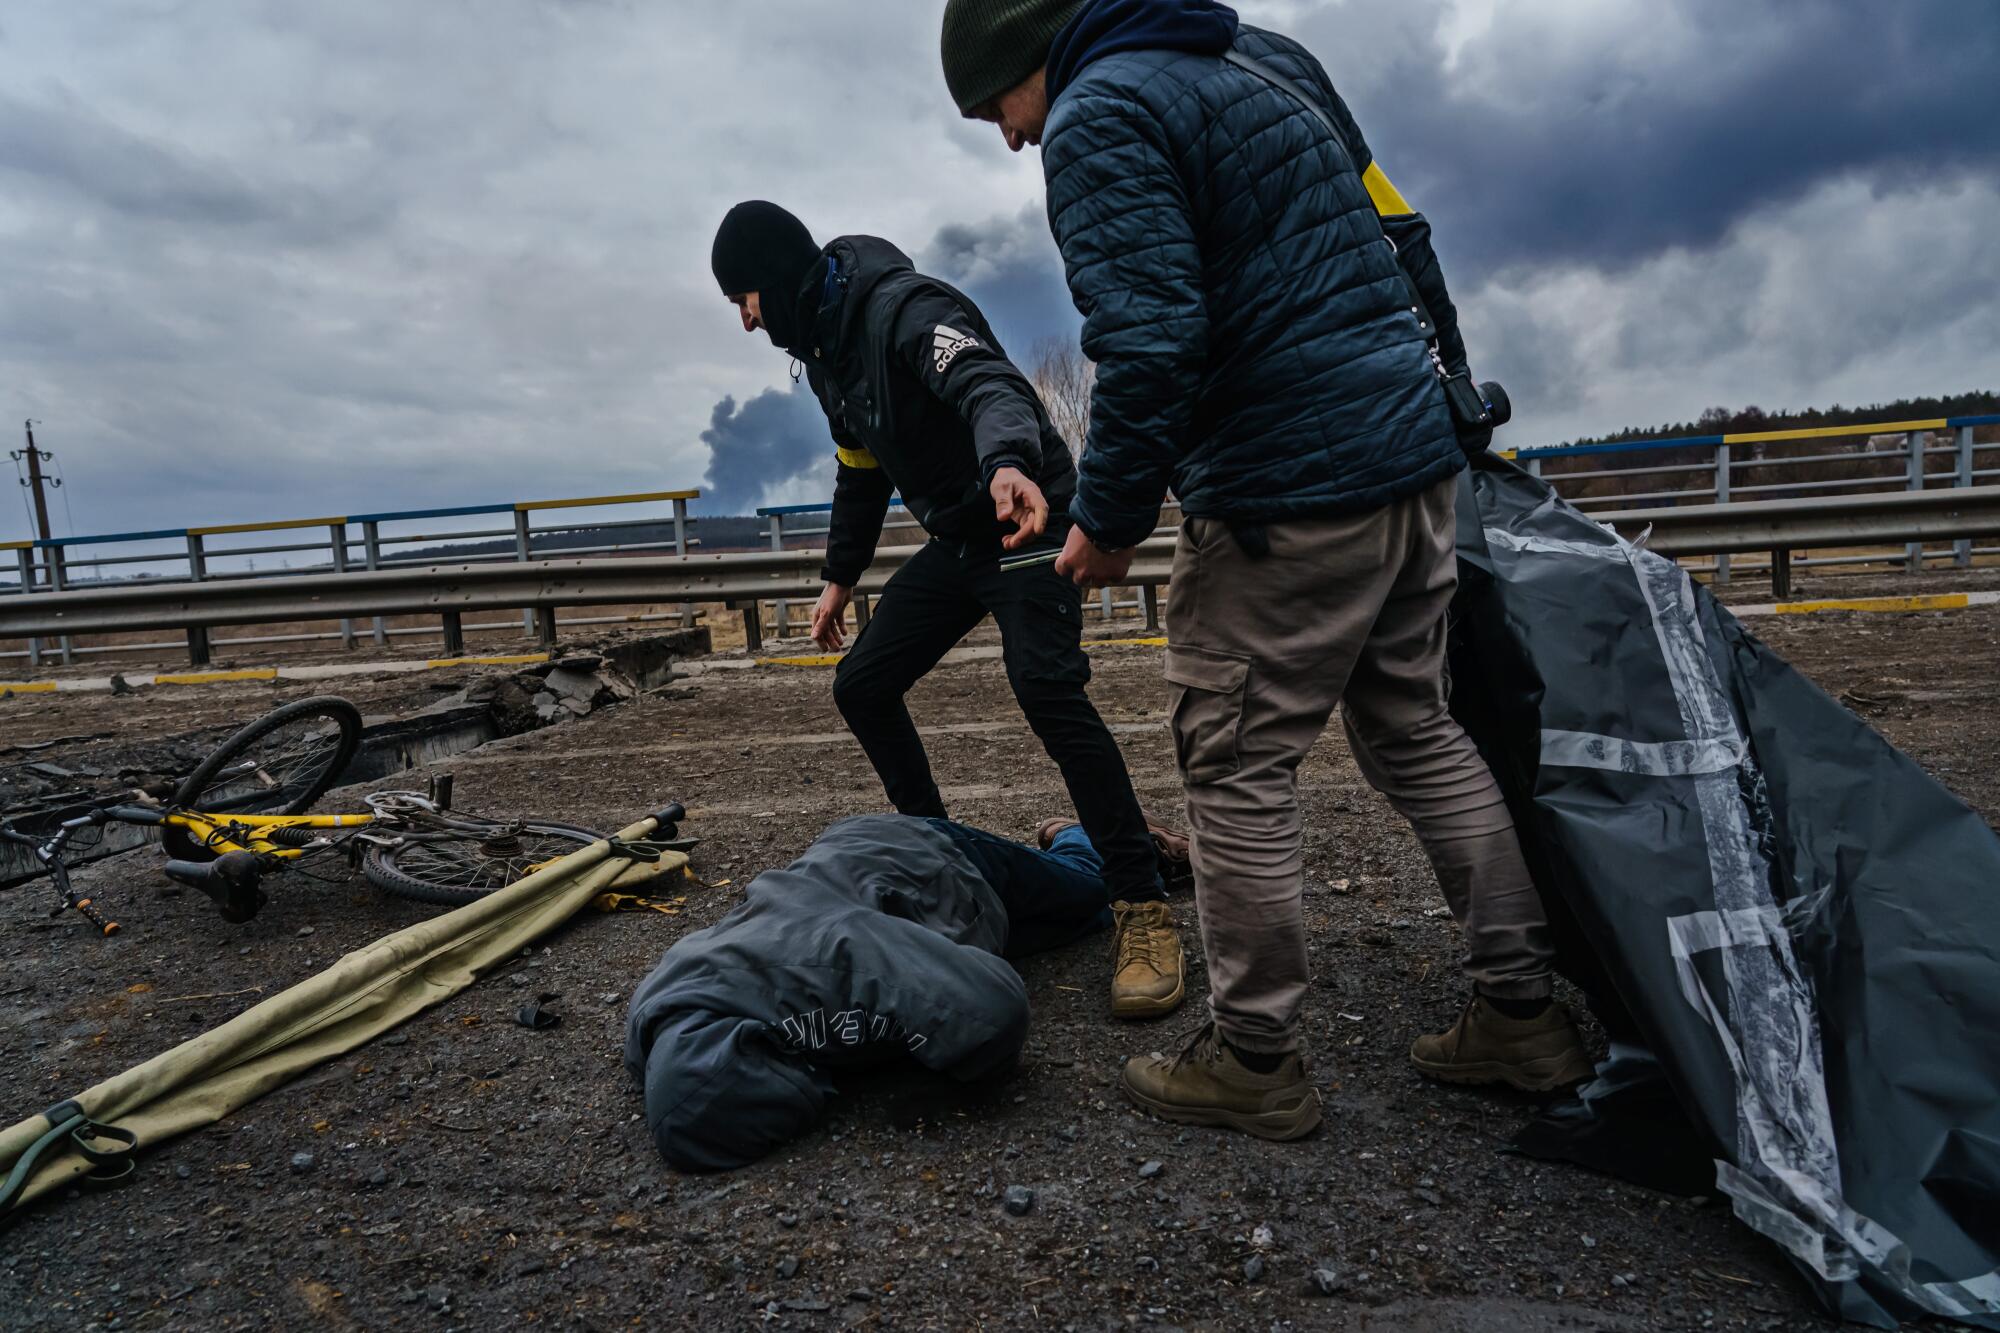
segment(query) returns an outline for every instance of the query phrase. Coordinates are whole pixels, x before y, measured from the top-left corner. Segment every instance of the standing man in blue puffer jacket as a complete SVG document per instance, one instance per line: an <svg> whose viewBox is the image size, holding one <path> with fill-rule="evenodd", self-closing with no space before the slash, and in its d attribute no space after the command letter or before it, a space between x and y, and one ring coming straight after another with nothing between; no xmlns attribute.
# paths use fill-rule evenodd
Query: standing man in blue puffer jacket
<svg viewBox="0 0 2000 1333"><path fill-rule="evenodd" d="M1431 354L1458 370L1465 353L1434 262L1411 274L1438 328L1420 322L1383 224L1409 214L1321 65L1295 41L1248 26L1214 0L948 0L941 41L946 80L961 113L997 123L1010 148L1042 147L1049 216L1098 377L1062 569L1086 587L1119 583L1171 485L1185 512L1167 610L1175 743L1186 794L1213 1016L1176 1055L1128 1061L1124 1089L1135 1103L1165 1118L1287 1139L1312 1131L1320 1111L1297 1048L1307 978L1296 770L1338 705L1360 770L1415 827L1464 934L1474 995L1453 1029L1415 1041L1412 1062L1435 1078L1546 1091L1591 1071L1569 1015L1551 1000L1552 947L1546 918L1495 781L1445 706L1446 612L1456 584L1454 493L1465 459Z"/></svg>

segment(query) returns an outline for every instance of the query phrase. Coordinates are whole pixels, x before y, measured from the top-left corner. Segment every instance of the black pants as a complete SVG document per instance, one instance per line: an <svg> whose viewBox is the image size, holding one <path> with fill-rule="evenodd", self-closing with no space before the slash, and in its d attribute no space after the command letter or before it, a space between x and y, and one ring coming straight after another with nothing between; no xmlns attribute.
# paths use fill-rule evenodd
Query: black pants
<svg viewBox="0 0 2000 1333"><path fill-rule="evenodd" d="M1000 628L1008 680L1028 722L1062 774L1079 819L1104 861L1104 877L1113 897L1137 902L1165 896L1154 849L1117 744L1087 698L1090 663L1081 648L1081 593L1048 564L1007 573L999 568L997 546L966 554L956 544L933 539L886 584L871 618L835 672L835 703L876 770L890 799L902 815L947 818L924 748L904 701L905 693L989 613ZM1035 542L1036 549L1058 549L1060 530Z"/></svg>

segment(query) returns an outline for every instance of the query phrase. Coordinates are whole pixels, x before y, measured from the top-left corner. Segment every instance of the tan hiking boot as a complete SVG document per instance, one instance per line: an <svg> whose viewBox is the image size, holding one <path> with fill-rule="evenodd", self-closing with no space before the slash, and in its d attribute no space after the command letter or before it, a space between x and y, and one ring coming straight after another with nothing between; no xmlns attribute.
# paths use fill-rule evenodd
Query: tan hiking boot
<svg viewBox="0 0 2000 1333"><path fill-rule="evenodd" d="M1185 994L1184 955L1168 904L1162 901L1135 903L1120 901L1112 903L1114 918L1115 968L1111 986L1113 1016L1128 1019L1160 1017L1178 1008Z"/></svg>
<svg viewBox="0 0 2000 1333"><path fill-rule="evenodd" d="M1178 832L1142 808L1141 813L1154 844L1159 872L1169 886L1185 881L1192 876L1190 842L1187 836ZM1046 820L1038 827L1035 841L1039 849L1047 850L1061 831L1079 824L1076 819L1058 817Z"/></svg>
<svg viewBox="0 0 2000 1333"><path fill-rule="evenodd" d="M1308 1134L1321 1123L1320 1097L1307 1079L1302 1059L1294 1052L1286 1055L1272 1073L1259 1073L1244 1066L1210 1022L1191 1034L1176 1055L1135 1057L1127 1062L1120 1077L1126 1097L1136 1105L1163 1119L1186 1124L1227 1127L1270 1140L1291 1140Z"/></svg>
<svg viewBox="0 0 2000 1333"><path fill-rule="evenodd" d="M1419 1037L1409 1052L1414 1067L1429 1077L1457 1084L1503 1084L1525 1092L1549 1092L1589 1078L1595 1071L1566 1008L1553 1003L1535 1019L1514 1019L1500 1013L1483 997L1475 995L1451 1030Z"/></svg>

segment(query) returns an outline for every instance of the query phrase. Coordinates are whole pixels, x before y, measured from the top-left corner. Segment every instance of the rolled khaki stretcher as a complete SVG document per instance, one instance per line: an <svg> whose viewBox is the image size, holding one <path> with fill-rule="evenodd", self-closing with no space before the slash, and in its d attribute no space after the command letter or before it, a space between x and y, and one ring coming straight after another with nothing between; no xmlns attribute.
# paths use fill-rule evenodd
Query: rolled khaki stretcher
<svg viewBox="0 0 2000 1333"><path fill-rule="evenodd" d="M577 913L600 893L686 872L686 854L669 849L640 859L613 844L642 842L661 824L663 811L634 823L609 840L596 841L467 906L388 935L339 959L333 966L200 1035L0 1132L0 1177L64 1116L75 1116L131 1134L141 1149L214 1122L313 1067L354 1049L462 990ZM90 1172L93 1165L73 1144L40 1160L12 1203L16 1207Z"/></svg>

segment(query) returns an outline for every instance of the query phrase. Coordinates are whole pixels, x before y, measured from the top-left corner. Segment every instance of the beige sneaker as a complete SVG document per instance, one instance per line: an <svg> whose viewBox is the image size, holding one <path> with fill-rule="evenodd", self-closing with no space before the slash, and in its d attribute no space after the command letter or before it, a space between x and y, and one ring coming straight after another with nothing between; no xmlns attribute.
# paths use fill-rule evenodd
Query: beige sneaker
<svg viewBox="0 0 2000 1333"><path fill-rule="evenodd" d="M1302 1060L1295 1052L1287 1055L1272 1073L1259 1073L1243 1066L1209 1022L1195 1031L1173 1057L1156 1054L1128 1060L1120 1078L1127 1099L1158 1117L1179 1123L1232 1128L1267 1140L1291 1140L1312 1132L1322 1120L1319 1097L1307 1079Z"/></svg>
<svg viewBox="0 0 2000 1333"><path fill-rule="evenodd" d="M1461 1084L1503 1084L1525 1092L1548 1092L1590 1078L1595 1071L1566 1008L1553 1003L1535 1019L1513 1019L1502 1014L1476 994L1451 1030L1419 1037L1410 1050L1411 1063L1423 1074L1442 1081Z"/></svg>
<svg viewBox="0 0 2000 1333"><path fill-rule="evenodd" d="M1115 961L1111 990L1113 1016L1128 1019L1154 1018L1170 1013L1180 1006L1185 994L1184 955L1168 904L1162 901L1135 903L1121 901L1113 902Z"/></svg>

